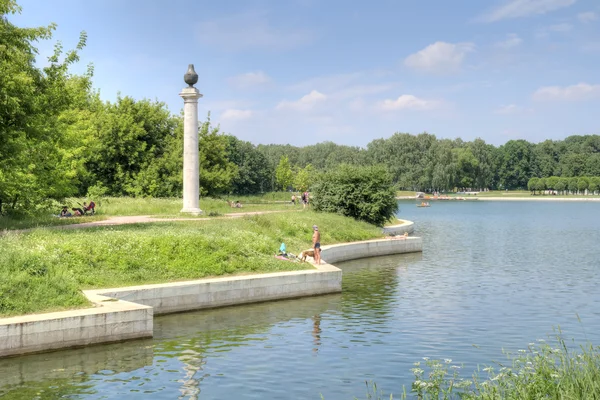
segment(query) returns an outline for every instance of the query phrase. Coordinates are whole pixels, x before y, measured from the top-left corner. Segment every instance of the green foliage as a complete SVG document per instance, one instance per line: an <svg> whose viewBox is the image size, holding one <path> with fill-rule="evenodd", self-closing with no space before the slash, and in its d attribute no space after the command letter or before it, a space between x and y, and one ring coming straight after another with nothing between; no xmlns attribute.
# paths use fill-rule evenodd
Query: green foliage
<svg viewBox="0 0 600 400"><path fill-rule="evenodd" d="M342 165L335 170L327 172L317 177L315 184L311 186L313 197L312 206L317 211L335 213L371 223L378 226L382 226L393 217L398 208L391 177L384 166L369 166L365 167L348 165Z"/></svg>
<svg viewBox="0 0 600 400"><path fill-rule="evenodd" d="M286 191L288 187L292 184L293 180L293 175L289 160L287 156L282 156L277 167L275 171L276 181L280 188L281 187L283 191Z"/></svg>
<svg viewBox="0 0 600 400"><path fill-rule="evenodd" d="M295 189L303 192L308 190L315 173L314 169L310 163L304 168L298 170L294 179L294 185Z"/></svg>
<svg viewBox="0 0 600 400"><path fill-rule="evenodd" d="M245 142L238 139L235 136L227 135L228 143L227 155L230 161L236 165L238 169L238 174L233 178L231 190L234 193L244 195L263 193L271 190L271 177L274 173L269 164L265 156L260 152L249 142Z"/></svg>
<svg viewBox="0 0 600 400"><path fill-rule="evenodd" d="M0 169L0 213L6 210L26 212L34 209L39 204L49 198L56 198L76 191L76 183L68 174L68 163L64 162L65 155L60 146L64 141L58 122L59 115L75 102L71 82L76 79L82 90L88 90L91 68L85 77L73 77L67 69L79 59L78 53L85 45L87 37L83 31L76 49L64 53L61 44L56 44L54 54L48 58L49 64L41 70L35 66L36 49L32 43L41 39L49 39L55 26L32 28L19 28L9 22L6 15L21 12L16 2L11 0L1 0L0 5L0 100Z"/></svg>

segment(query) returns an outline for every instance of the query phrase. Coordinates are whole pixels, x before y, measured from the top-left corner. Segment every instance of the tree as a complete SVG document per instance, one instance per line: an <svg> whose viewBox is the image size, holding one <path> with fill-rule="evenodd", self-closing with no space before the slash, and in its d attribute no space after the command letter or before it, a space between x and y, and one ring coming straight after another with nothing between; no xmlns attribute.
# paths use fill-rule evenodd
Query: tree
<svg viewBox="0 0 600 400"><path fill-rule="evenodd" d="M282 156L276 169L275 173L276 177L276 181L283 191L286 191L288 187L292 184L293 180L293 175L289 160L287 156Z"/></svg>
<svg viewBox="0 0 600 400"><path fill-rule="evenodd" d="M384 166L356 166L344 164L335 169L320 175L311 187L313 195L313 209L322 212L330 212L352 217L378 226L382 226L395 215L398 209L398 204L395 198L395 191L392 184L392 177Z"/></svg>
<svg viewBox="0 0 600 400"><path fill-rule="evenodd" d="M295 189L303 192L308 191L310 183L311 183L311 179L314 175L314 169L310 163L306 167L297 171L296 176L294 180L294 185Z"/></svg>
<svg viewBox="0 0 600 400"><path fill-rule="evenodd" d="M552 176L546 179L546 184L547 188L553 190L557 190L556 186L558 182L559 178L555 176Z"/></svg>
<svg viewBox="0 0 600 400"><path fill-rule="evenodd" d="M274 172L271 168L265 156L255 148L253 144L249 142L239 140L235 136L227 135L228 142L227 155L230 161L234 163L238 169L238 173L234 178L232 182L232 189L233 193L247 195L252 194L256 194L271 190L270 179Z"/></svg>
<svg viewBox="0 0 600 400"><path fill-rule="evenodd" d="M577 193L578 187L578 178L574 177L575 178L568 178L568 187L567 187L570 192Z"/></svg>
<svg viewBox="0 0 600 400"><path fill-rule="evenodd" d="M589 182L588 189L592 194L596 194L597 191L600 190L600 177L596 176L589 178Z"/></svg>
<svg viewBox="0 0 600 400"><path fill-rule="evenodd" d="M578 180L577 186L577 190L580 192L584 192L587 188L588 190L589 182L588 178L584 177L580 177Z"/></svg>
<svg viewBox="0 0 600 400"><path fill-rule="evenodd" d="M7 206L10 210L32 211L38 205L48 198L59 198L76 193L76 181L69 179L68 166L64 161L64 152L61 147L65 142L57 123L60 114L73 103L73 91L67 87L73 77L68 71L69 67L79 60L78 52L84 48L87 38L85 32L81 33L76 49L64 53L61 44L57 42L53 55L48 58L49 65L41 70L35 66L36 49L32 43L37 40L50 38L55 25L35 28L19 28L8 21L7 15L19 13L20 9L14 0L0 0L0 208L1 214ZM84 90L89 90L91 69L87 69L89 73L81 78Z"/></svg>
<svg viewBox="0 0 600 400"><path fill-rule="evenodd" d="M547 188L546 183L546 179L544 178L539 178L537 182L536 188L542 195L542 191L543 191Z"/></svg>
<svg viewBox="0 0 600 400"><path fill-rule="evenodd" d="M535 190L537 190L537 189L539 178L535 177L533 177L529 179L528 184L528 190L531 191L535 196Z"/></svg>
<svg viewBox="0 0 600 400"><path fill-rule="evenodd" d="M568 187L568 179L563 177L560 177L555 185L555 189L560 193L564 192Z"/></svg>

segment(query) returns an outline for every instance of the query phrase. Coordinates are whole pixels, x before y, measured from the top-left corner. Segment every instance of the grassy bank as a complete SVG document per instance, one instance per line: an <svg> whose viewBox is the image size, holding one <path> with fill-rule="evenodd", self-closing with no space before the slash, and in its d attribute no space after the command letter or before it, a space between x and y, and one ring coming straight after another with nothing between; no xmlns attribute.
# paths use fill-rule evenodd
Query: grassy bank
<svg viewBox="0 0 600 400"><path fill-rule="evenodd" d="M430 360L425 357L425 362L416 362L413 369L414 379L410 390L405 388L397 395L386 394L373 383L367 384L366 398L372 400L417 398L424 399L520 400L525 399L597 399L600 392L600 347L588 343L577 348L575 345L567 346L560 333L548 344L543 339L535 343L530 343L527 350L520 350L516 353L507 355L508 361L489 366L480 367L467 379L461 371L462 366L453 364L452 360Z"/></svg>
<svg viewBox="0 0 600 400"><path fill-rule="evenodd" d="M322 233L322 243L328 244L382 237L381 230L373 226L336 215L306 211L271 214L231 219L218 219L199 221L170 222L72 230L37 229L27 233L10 233L0 238L0 317L86 306L88 302L78 290L89 288L113 287L194 279L213 276L281 271L312 268L311 264L301 264L278 260L272 256L284 241L289 251L296 254L311 246L312 224L318 224Z"/></svg>

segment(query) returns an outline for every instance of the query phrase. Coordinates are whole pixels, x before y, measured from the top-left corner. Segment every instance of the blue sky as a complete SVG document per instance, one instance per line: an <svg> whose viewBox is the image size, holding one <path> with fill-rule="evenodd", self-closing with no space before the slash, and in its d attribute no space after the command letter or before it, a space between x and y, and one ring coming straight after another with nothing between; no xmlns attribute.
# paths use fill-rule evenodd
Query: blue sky
<svg viewBox="0 0 600 400"><path fill-rule="evenodd" d="M433 133L439 138L483 139L498 146L513 138L537 142L547 139L562 139L573 134L600 134L600 2L596 0L375 0L368 2L332 0L240 0L206 1L110 0L96 1L66 0L57 1L19 0L23 13L10 19L20 26L39 26L54 22L59 24L52 41L39 43L40 60L51 54L54 41L61 40L66 49L74 47L82 30L89 34L78 68L81 72L89 62L95 64L94 86L105 100L114 100L118 92L138 99L147 98L164 102L177 114L184 104L178 94L185 85L183 75L191 62L200 76L197 86L204 96L199 102L199 118L204 119L210 110L212 120L224 131L253 143L288 143L301 146L327 141L363 147L373 139L390 137L394 132Z"/></svg>

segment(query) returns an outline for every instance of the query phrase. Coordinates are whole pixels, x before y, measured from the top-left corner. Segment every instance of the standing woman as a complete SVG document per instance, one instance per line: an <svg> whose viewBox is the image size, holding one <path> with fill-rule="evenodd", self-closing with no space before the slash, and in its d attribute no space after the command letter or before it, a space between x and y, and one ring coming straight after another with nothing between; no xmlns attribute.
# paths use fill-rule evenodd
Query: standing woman
<svg viewBox="0 0 600 400"><path fill-rule="evenodd" d="M320 233L318 229L317 225L313 225L313 234L312 238L314 254L314 258L315 264L320 265L321 258L320 257L321 246L320 243Z"/></svg>

